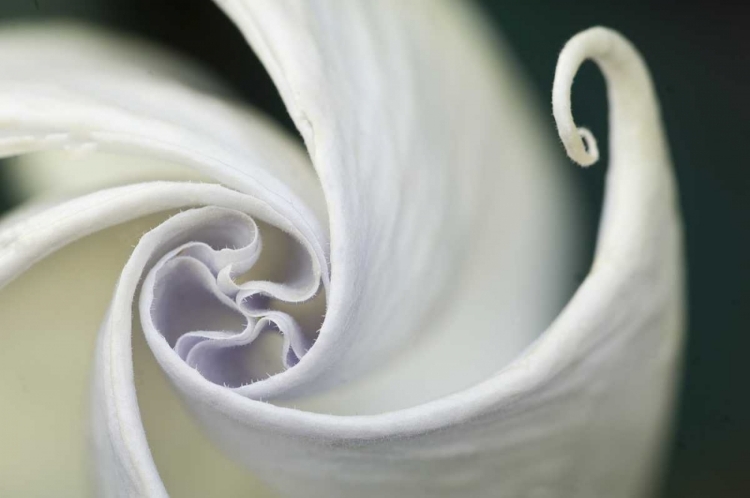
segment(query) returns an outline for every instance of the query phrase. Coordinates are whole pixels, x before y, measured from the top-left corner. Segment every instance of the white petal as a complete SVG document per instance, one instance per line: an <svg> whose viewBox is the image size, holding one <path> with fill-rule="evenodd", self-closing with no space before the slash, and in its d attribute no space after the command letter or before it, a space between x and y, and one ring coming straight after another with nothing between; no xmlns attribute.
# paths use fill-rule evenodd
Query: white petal
<svg viewBox="0 0 750 498"><path fill-rule="evenodd" d="M447 2L318 2L296 3L219 2L238 25L268 69L308 147L326 195L331 226L331 260L334 271L326 319L316 346L298 367L271 379L263 396L299 397L333 387L348 386L318 400L290 403L335 413L370 413L406 407L465 388L493 374L533 340L553 318L570 275L571 216L565 183L510 60L505 56L498 61L482 25L466 7ZM394 395L393 381L401 387ZM364 373L371 376L355 383Z"/></svg>
<svg viewBox="0 0 750 498"><path fill-rule="evenodd" d="M216 92L224 91L219 84L193 64L155 46L111 33L90 26L48 21L44 23L24 23L4 27L0 32L0 58L6 68L6 79L10 75L18 79L44 81L53 73L59 78L86 80L95 85L103 73L122 82L147 74L174 79L196 90ZM8 168L8 176L12 183L14 196L19 200L42 195L46 197L68 196L125 183L156 179L197 179L201 176L178 165L145 157L135 160L116 155L102 157L83 144L77 146L70 144L62 151L55 150L45 153L29 154L10 159L3 166Z"/></svg>
<svg viewBox="0 0 750 498"><path fill-rule="evenodd" d="M554 101L562 138L576 158L583 157L571 134L567 91L580 58L596 55L610 80L613 109L613 162L595 267L571 302L547 332L503 371L459 392L434 399L494 373L504 364L498 356L518 353L545 318L522 318L517 331L499 331L508 313L494 302L512 293L531 299L545 287L540 278L562 258L538 243L552 223L567 221L531 120L522 118L513 78L498 71L487 56L487 41L458 3L353 2L292 4L222 1L268 67L304 137L326 195L331 237L328 313L315 346L292 369L242 388L231 389L212 383L180 358L147 320L151 313L148 289L141 297L141 314L149 343L162 367L213 438L228 452L288 495L323 496L514 496L554 492L574 496L631 496L646 484L670 394L671 375L682 328L679 228L665 148L650 83L639 56L618 36L602 30L584 34L563 51ZM0 279L8 280L55 248L91 230L152 210L195 204L228 207L269 221L292 233L311 255L312 269L326 282L325 234L315 224L317 197L311 181L294 189L255 167L252 178L229 166L256 149L200 135L220 123L196 121L190 95L170 88L156 112L114 80L93 88L78 81L0 87L0 120L8 131L5 153L76 143L146 151L197 167L245 193L236 193L216 187L163 184L109 191L68 203L13 225L0 261ZM143 434L133 384L131 348L132 303L144 272L214 211L193 211L177 216L144 237L124 269L97 346L94 421L103 491L109 495L165 495ZM254 398L291 398L338 386L379 367L401 348L416 350L415 337L449 343L467 332L498 341L471 357L478 368L450 371L462 377L456 385L435 380L436 388L414 393L419 373L390 388L407 393L391 406L378 401L374 406L403 409L368 416L334 416L272 405ZM537 265L537 274L521 263L516 271L530 279L515 287L502 280L512 263L491 265L499 249ZM417 353L394 360L424 368L429 363ZM87 210L104 198L113 212L91 215ZM52 219L61 224L53 231L27 229ZM165 88L149 77L143 89ZM145 279L153 286L159 265ZM472 319L463 331L456 319ZM281 167L271 171L286 181Z"/></svg>
<svg viewBox="0 0 750 498"><path fill-rule="evenodd" d="M234 189L262 192L276 200L285 199L293 208L305 211L300 199L325 222L322 194L307 159L289 138L280 133L268 120L242 107L205 93L202 89L208 85L196 73L151 47L130 40L103 36L100 32L73 27L43 25L35 28L16 28L0 35L0 55L6 68L0 81L0 154L4 157L27 152L64 149L85 157L86 153L97 152L142 156L152 163L154 159L196 169L199 173L231 185ZM117 168L112 173L116 180Z"/></svg>
<svg viewBox="0 0 750 498"><path fill-rule="evenodd" d="M133 56L135 48L120 40L103 38L97 33L64 28L55 29L43 28L14 30L0 36L0 50L7 70L0 82L0 157L42 150L77 149L143 156L147 163L156 159L194 168L205 175L231 185L234 189L253 193L287 211L296 219L318 226L325 218L321 192L305 158L290 140L259 116L188 86L190 79L178 82L169 79L170 74L184 74L172 68L177 63L164 62L147 48L140 48L149 55L144 59ZM323 245L323 228L312 226ZM19 274L17 269L13 275L3 274L3 280ZM72 70L63 71L68 62ZM8 233L3 237L8 245Z"/></svg>
<svg viewBox="0 0 750 498"><path fill-rule="evenodd" d="M566 60L583 39L581 56L597 56L603 49L602 64L619 68L613 87L613 163L596 265L569 305L540 340L500 374L462 392L411 408L370 416L331 416L281 408L236 397L183 371L172 377L210 433L237 459L245 462L290 496L433 496L439 493L484 496L561 493L571 496L636 496L650 484L672 391L673 373L682 331L682 305L680 231L673 196L673 185L654 97L640 56L618 35L594 31L579 38L562 54L561 74L570 69ZM405 310L379 296L388 289L367 290L394 267L423 290L420 297L446 283L438 265L430 275L399 265L399 253L382 251L389 264L379 264L376 248L356 248L363 225L384 223L382 213L360 214L382 203L378 187L394 178L403 186L405 170L420 178L420 161L400 163L390 141L371 145L381 113L396 113L405 106L389 93L387 83L359 81L382 50L393 58L385 43L371 40L404 20L391 11L370 6L366 16L350 3L330 12L304 5L227 3L226 8L245 29L274 76L306 140L327 195L331 223L333 275L327 320L363 296L394 307L388 318L398 317L418 328L418 309ZM297 368L323 352L353 357L361 369L368 356L355 354L362 345L349 338L326 349L323 336L292 374L316 372ZM439 145L437 126L457 121L433 119L423 123L415 148ZM379 338L362 337L378 317L360 323L349 311L346 323L358 326L346 331L373 348ZM451 166L423 150L435 176L446 175L460 192L463 178L451 177ZM420 231L433 246L446 233L455 241L460 225L445 219L445 232ZM429 100L430 91L443 88L440 81L420 87L436 113L441 99ZM372 195L364 205L352 200L348 185L358 185L357 196ZM400 331L385 325L381 340L396 340ZM330 377L346 375L348 358L344 357ZM396 107L373 104L381 92L389 96ZM379 273L364 275L361 252ZM405 15L411 22L405 33L419 33L420 22ZM475 67L464 57L459 74L468 75ZM163 357L165 370L177 372L181 365ZM459 197L448 200L457 212L467 208ZM416 210L431 203L415 191ZM630 98L631 115L621 109L621 98ZM414 40L406 34L399 46L411 47ZM439 41L431 38L436 53L446 53ZM330 93L324 83L332 74L335 91ZM471 177L471 168L461 162L462 172ZM358 279L343 283L348 270ZM441 35L455 45L459 42L441 30ZM624 135L629 153L620 152ZM611 235L622 228L627 239ZM338 78L346 79L343 88L335 88ZM262 454L247 451L255 447L266 448ZM341 285L347 292L336 301ZM346 102L352 93L358 102ZM422 239L409 244L419 248Z"/></svg>
<svg viewBox="0 0 750 498"><path fill-rule="evenodd" d="M276 224L295 232L295 222L313 245L319 267L327 267L325 215L320 188L306 157L293 142L278 132L271 124L252 113L205 94L183 83L168 80L170 63L152 64L132 55L128 48L92 33L40 29L9 32L0 38L0 49L10 69L0 80L0 154L5 156L32 151L72 148L83 154L98 151L144 158L153 165L153 158L193 168L254 196L253 215L263 220L265 211ZM0 286L8 283L41 258L68 243L106 227L166 208L201 205L202 196L217 186L186 185L171 187L167 184L152 184L102 192L54 206L35 206L3 221L0 236ZM141 464L153 469L136 405L128 405L123 421L136 428L129 436L146 456ZM125 377L132 379L130 349L115 367L125 367ZM134 384L126 384L124 398L135 400ZM219 205L237 192L229 191L211 204ZM107 168L107 156L97 155L101 168ZM104 446L111 447L104 431ZM61 71L70 62L72 71ZM98 416L111 416L106 411Z"/></svg>
<svg viewBox="0 0 750 498"><path fill-rule="evenodd" d="M329 113L320 115L320 137L330 137L330 143L311 143L310 134L305 137L326 193L332 230L341 240L332 244L333 277L326 318L314 348L292 369L246 387L242 394L260 398L300 396L345 382L381 363L416 333L437 336L437 344L405 361L398 376L404 395L388 400L392 387L381 381L376 398L371 387L338 399L337 410L380 410L414 405L474 383L497 370L544 326L552 311L548 295L557 295L556 263L567 259L564 241L558 255L549 247L534 247L555 226L567 226L567 214L555 192L556 173L532 119L518 115L515 77L500 71L485 54L485 39L463 38L476 24L459 9L458 27L452 19L453 7L440 6L431 22L446 23L447 30L428 24L416 31L419 12L405 12L396 4L376 9L380 25L357 30L347 15L363 16L343 3L332 26L347 27L339 37L373 36L361 50L344 56L340 73L348 78L322 77L314 67L292 91L296 100L312 90L304 105L324 106ZM213 388L187 367L144 326L158 360L193 404L203 404ZM463 355L475 368L434 369L446 355L440 349L456 349L456 341L466 335L464 327L473 329L480 344L485 337L490 343ZM291 67L303 66L300 57L315 44L304 38L286 54ZM280 25L270 32L305 34L304 26ZM451 50L422 68L420 58L431 50L441 53ZM320 56L335 57L339 42L320 47ZM508 307L541 297L535 304L508 314ZM227 390L212 405L238 402ZM307 35L320 44L323 26L317 26ZM380 54L372 49L385 43L392 44L393 53ZM207 416L209 427L224 426L220 416ZM516 294L503 309L494 299ZM507 257L503 265L496 262L499 243ZM515 329L498 334L498 328L512 323ZM445 306L445 314L435 316L435 306ZM272 416L286 428L291 421ZM249 417L246 422L251 429L259 423ZM393 67L405 73L394 80ZM507 232L515 227L514 239L508 241ZM365 392L376 401L365 405ZM350 100L333 105L350 92ZM528 266L513 258L522 254ZM142 315L151 307L143 301ZM399 24L410 29L389 30ZM422 382L432 376L429 389ZM290 23L301 18L281 17ZM329 67L328 61L319 61L320 67Z"/></svg>

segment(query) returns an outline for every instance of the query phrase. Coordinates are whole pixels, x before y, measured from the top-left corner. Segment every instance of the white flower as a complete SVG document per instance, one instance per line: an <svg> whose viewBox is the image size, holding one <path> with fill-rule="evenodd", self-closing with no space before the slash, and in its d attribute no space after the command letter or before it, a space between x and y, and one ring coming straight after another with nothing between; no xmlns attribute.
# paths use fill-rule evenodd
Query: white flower
<svg viewBox="0 0 750 498"><path fill-rule="evenodd" d="M597 161L594 136L572 123L570 85L581 61L591 57L601 66L609 87L611 150L604 211L593 268L563 311L546 330L570 271L571 211L566 186L515 70L464 3L443 1L295 2L219 0L267 68L306 144L309 160L292 141L252 113L209 95L155 55L144 61L116 42L19 30L0 39L0 155L57 149L136 156L187 166L216 183L152 182L114 187L18 213L0 225L0 286L7 285L54 251L100 230L156 213L180 211L141 237L123 269L97 339L92 377L92 437L100 496L165 496L167 492L150 450L139 411L133 364L133 332L140 322L150 349L173 386L214 443L284 496L510 496L626 497L642 495L652 483L671 401L683 327L680 227L668 155L652 85L642 59L625 38L598 27L574 37L560 55L553 94L554 115L568 155L585 166ZM284 265L273 278L256 273L267 241ZM309 318L324 298L325 319Z"/></svg>

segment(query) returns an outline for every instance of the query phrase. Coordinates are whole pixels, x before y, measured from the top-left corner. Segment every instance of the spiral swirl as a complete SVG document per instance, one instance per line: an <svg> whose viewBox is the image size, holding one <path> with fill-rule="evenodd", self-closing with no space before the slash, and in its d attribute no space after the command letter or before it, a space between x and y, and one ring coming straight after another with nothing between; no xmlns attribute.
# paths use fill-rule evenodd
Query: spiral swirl
<svg viewBox="0 0 750 498"><path fill-rule="evenodd" d="M599 156L593 134L574 125L570 107L571 80L584 58L594 57L608 76L613 110L612 169L594 267L561 314L550 324L570 286L571 216L566 186L547 142L511 63L469 8L458 2L308 2L220 0L218 4L237 25L268 69L310 154L254 113L205 93L202 80L186 81L181 64L163 65L159 56L133 64L141 46L39 34L31 45L25 33L0 40L8 77L0 80L0 148L3 156L54 149L151 157L192 168L210 181L190 182L155 181L109 188L17 215L0 225L0 287L5 285L52 252L91 233L151 214L169 212L174 214L141 237L123 269L98 337L92 381L92 430L100 494L107 496L167 496L141 422L133 370L132 335L139 321L154 357L195 418L221 450L288 496L547 496L631 496L651 475L629 462L651 461L660 440L682 329L680 234L667 151L648 72L636 50L617 33L599 27L575 37L562 53L552 100L561 137L570 157L587 166ZM282 269L270 279L256 274L270 233L285 240ZM603 456L615 428L629 444ZM641 410L625 410L648 398ZM617 480L617 494L606 491Z"/></svg>

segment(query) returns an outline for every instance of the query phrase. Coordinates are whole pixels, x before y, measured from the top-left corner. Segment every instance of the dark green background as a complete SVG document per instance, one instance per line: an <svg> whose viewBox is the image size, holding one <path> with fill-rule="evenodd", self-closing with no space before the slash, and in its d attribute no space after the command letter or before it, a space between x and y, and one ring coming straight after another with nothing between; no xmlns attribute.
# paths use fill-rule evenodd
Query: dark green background
<svg viewBox="0 0 750 498"><path fill-rule="evenodd" d="M646 56L656 82L674 158L686 227L689 280L689 339L677 430L662 495L666 497L750 497L750 392L746 384L750 378L750 165L746 165L750 140L750 11L741 5L706 2L629 1L608 2L514 1L485 0L480 2L489 19L501 29L531 77L541 102L548 102L557 54L564 43L575 32L598 23L615 28L630 38ZM0 0L0 21L64 17L95 22L151 38L197 58L223 77L238 94L291 128L291 124L271 82L236 30L208 0ZM603 79L590 64L581 69L574 94L576 121L591 127L606 152L606 103ZM584 189L589 224L595 226L601 202L604 167L575 172ZM11 205L12 194L0 175L0 211Z"/></svg>

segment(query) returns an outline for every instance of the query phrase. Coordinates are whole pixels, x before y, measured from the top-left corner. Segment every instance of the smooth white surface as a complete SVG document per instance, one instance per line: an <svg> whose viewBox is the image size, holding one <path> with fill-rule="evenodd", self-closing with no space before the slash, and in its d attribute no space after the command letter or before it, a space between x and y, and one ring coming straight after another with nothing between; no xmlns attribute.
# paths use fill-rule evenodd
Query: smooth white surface
<svg viewBox="0 0 750 498"><path fill-rule="evenodd" d="M278 226L296 238L306 249L327 296L327 312L316 343L294 368L235 390L211 382L183 361L152 326L145 335L159 364L210 436L228 454L288 496L639 496L650 484L671 399L673 373L683 328L680 234L668 158L653 91L643 61L626 41L611 31L596 29L575 37L562 52L552 99L561 136L572 157L586 162L570 112L568 89L581 60L591 56L601 65L610 87L612 149L604 215L593 269L563 312L534 344L519 354L547 322L565 272L564 232L569 216L543 139L522 104L516 78L493 61L480 24L458 2L377 2L220 2L266 64L303 136L320 181L319 186L292 144L258 124L250 115L175 84L125 69L129 79L107 77L94 67L64 78L20 70L0 82L0 121L2 154L82 144L102 150L149 154L191 166L237 190L206 184L152 183L101 191L16 220L0 234L0 282L7 283L53 250L104 227L165 209L202 205L231 209ZM101 492L108 496L164 496L166 492L148 447L137 402L132 360L133 306L141 280L162 256L189 239L190 227L206 210L180 214L144 236L125 265L98 339L93 375L93 430ZM469 334L486 339L470 353L452 351L473 362L436 373L451 355L444 350ZM357 380L367 387L354 394L343 387ZM316 412L286 407L281 404L312 407ZM339 388L309 401L301 398ZM391 368L406 375L378 374Z"/></svg>

